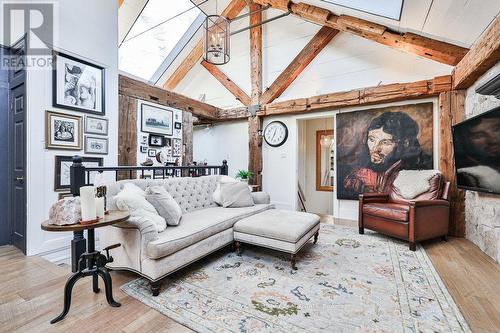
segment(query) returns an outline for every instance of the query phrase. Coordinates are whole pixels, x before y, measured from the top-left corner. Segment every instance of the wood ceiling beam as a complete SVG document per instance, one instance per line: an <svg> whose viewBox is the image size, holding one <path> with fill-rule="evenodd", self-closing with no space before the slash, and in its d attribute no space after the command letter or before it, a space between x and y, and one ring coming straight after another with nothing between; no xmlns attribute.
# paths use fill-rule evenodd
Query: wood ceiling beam
<svg viewBox="0 0 500 333"><path fill-rule="evenodd" d="M203 60L200 64L230 92L235 96L235 98L245 105L247 106L251 104L251 100L249 96L225 74L219 69L219 67L209 63Z"/></svg>
<svg viewBox="0 0 500 333"><path fill-rule="evenodd" d="M274 8L286 11L290 10L295 15L304 19L321 25L330 27L344 32L348 32L356 35L409 53L414 54L442 63L453 66L457 65L467 52L467 49L448 43L436 40L412 33L400 33L390 30L389 28L379 24L347 15L336 15L328 10L320 7L303 3L296 3L286 0L253 0L257 3L270 6Z"/></svg>
<svg viewBox="0 0 500 333"><path fill-rule="evenodd" d="M252 27L249 34L250 50L250 62L251 66L250 70L251 78L251 105L261 105L262 83L262 24L262 17L261 6L251 1L249 3L249 11L254 12L249 19L249 23ZM252 175L250 178L250 184L262 186L262 168L263 164L262 153L262 140L260 133L263 123L262 117L254 115L248 118L249 149L248 168Z"/></svg>
<svg viewBox="0 0 500 333"><path fill-rule="evenodd" d="M142 81L137 80L123 75L119 75L119 94L132 97L139 99L164 105L192 113L193 115L212 120L216 120L220 109L216 107L170 91L165 90L160 87L154 86Z"/></svg>
<svg viewBox="0 0 500 333"><path fill-rule="evenodd" d="M277 78L267 90L262 94L261 101L262 104L266 104L270 103L280 96L310 63L337 34L340 31L326 26L323 26L308 43Z"/></svg>
<svg viewBox="0 0 500 333"><path fill-rule="evenodd" d="M433 78L435 79L407 83L399 83L383 85L344 92L338 92L311 97L291 100L266 105L260 115L292 114L319 111L334 108L385 103L411 99L431 97L436 96L441 92L450 91L452 88L452 79L450 75Z"/></svg>
<svg viewBox="0 0 500 333"><path fill-rule="evenodd" d="M195 45L194 47L187 56L170 76L164 84L163 87L168 90L174 90L177 86L192 68L196 65L203 54L203 39L200 39ZM220 15L228 19L232 19L236 17L246 5L246 2L243 0L232 0L229 4L223 11Z"/></svg>
<svg viewBox="0 0 500 333"><path fill-rule="evenodd" d="M482 34L474 44L470 50L458 64L453 71L453 79L454 89L462 89L470 87L482 75L489 69L500 61L500 16L497 16L487 29Z"/></svg>

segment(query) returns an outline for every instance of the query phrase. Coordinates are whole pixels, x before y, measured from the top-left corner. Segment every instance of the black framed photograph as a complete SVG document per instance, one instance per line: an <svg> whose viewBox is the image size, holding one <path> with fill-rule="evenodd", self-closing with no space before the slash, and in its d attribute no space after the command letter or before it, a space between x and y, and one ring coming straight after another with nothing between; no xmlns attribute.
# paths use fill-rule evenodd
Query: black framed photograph
<svg viewBox="0 0 500 333"><path fill-rule="evenodd" d="M156 149L148 149L147 154L148 152L148 157L155 157L156 155Z"/></svg>
<svg viewBox="0 0 500 333"><path fill-rule="evenodd" d="M72 110L101 115L105 115L105 68L60 52L54 51L53 54L53 106Z"/></svg>
<svg viewBox="0 0 500 333"><path fill-rule="evenodd" d="M170 147L172 146L172 139L170 138L166 138L165 141L165 146Z"/></svg>
<svg viewBox="0 0 500 333"><path fill-rule="evenodd" d="M149 136L149 140L148 142L149 146L158 147L163 147L165 144L165 137L161 135L150 134Z"/></svg>
<svg viewBox="0 0 500 333"><path fill-rule="evenodd" d="M82 117L49 111L46 111L45 138L45 148L50 149L57 149L78 150L82 150Z"/></svg>
<svg viewBox="0 0 500 333"><path fill-rule="evenodd" d="M168 109L155 106L143 103L141 106L141 131L148 133L168 135L173 135L173 111Z"/></svg>
<svg viewBox="0 0 500 333"><path fill-rule="evenodd" d="M180 130L182 128L182 124L179 122L175 122L174 127L176 129Z"/></svg>
<svg viewBox="0 0 500 333"><path fill-rule="evenodd" d="M73 162L73 156L55 156L55 179L54 190L58 192L61 191L67 191L70 187L70 168ZM103 166L103 158L93 157L82 157L82 164L86 167L92 167ZM97 172L90 172L88 181L91 185L96 177Z"/></svg>
<svg viewBox="0 0 500 333"><path fill-rule="evenodd" d="M146 146L141 146L140 148L140 152L143 153L147 153L148 149L148 147Z"/></svg>
<svg viewBox="0 0 500 333"><path fill-rule="evenodd" d="M108 139L99 137L85 136L85 145L84 152L88 154L100 154L104 155L108 154Z"/></svg>
<svg viewBox="0 0 500 333"><path fill-rule="evenodd" d="M172 139L172 156L175 157L180 157L182 152L182 148L181 141L180 139L173 138L175 139Z"/></svg>
<svg viewBox="0 0 500 333"><path fill-rule="evenodd" d="M108 135L109 122L107 118L103 118L91 116L86 116L85 119L84 132L89 134L104 135Z"/></svg>

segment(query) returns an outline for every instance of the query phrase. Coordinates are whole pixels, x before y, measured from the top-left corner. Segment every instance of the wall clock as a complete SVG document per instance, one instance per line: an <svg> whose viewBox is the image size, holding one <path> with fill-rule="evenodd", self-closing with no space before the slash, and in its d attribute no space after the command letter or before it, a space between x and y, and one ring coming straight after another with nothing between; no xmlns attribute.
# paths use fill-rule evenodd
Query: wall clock
<svg viewBox="0 0 500 333"><path fill-rule="evenodd" d="M273 147L278 147L284 144L287 139L288 135L288 130L286 126L283 122L279 121L273 121L266 126L264 130L264 138L267 144Z"/></svg>

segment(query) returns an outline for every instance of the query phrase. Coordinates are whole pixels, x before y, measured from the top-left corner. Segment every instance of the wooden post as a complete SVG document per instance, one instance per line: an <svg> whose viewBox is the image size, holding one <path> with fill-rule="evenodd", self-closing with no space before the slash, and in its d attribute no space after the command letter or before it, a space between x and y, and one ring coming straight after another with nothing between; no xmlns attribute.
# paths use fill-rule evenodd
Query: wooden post
<svg viewBox="0 0 500 333"><path fill-rule="evenodd" d="M439 95L439 169L447 181L450 181L450 214L449 235L460 237L465 236L465 195L464 191L457 188L455 171L454 156L452 144L452 135L451 126L463 120L465 116L465 90L444 92Z"/></svg>
<svg viewBox="0 0 500 333"><path fill-rule="evenodd" d="M254 175L250 178L250 184L262 186L262 139L260 135L263 121L262 117L255 115L249 117L248 121L249 147L248 170ZM251 66L250 70L251 74L251 103L253 106L260 105L260 100L262 92L262 26L258 26L250 29L250 52ZM258 12L250 15L250 26L261 23L262 21L262 12ZM261 6L251 2L249 4L249 11L252 12L261 8Z"/></svg>
<svg viewBox="0 0 500 333"><path fill-rule="evenodd" d="M185 166L191 165L193 161L193 117L191 113L183 111L183 116L182 130L183 144L183 148L182 165Z"/></svg>

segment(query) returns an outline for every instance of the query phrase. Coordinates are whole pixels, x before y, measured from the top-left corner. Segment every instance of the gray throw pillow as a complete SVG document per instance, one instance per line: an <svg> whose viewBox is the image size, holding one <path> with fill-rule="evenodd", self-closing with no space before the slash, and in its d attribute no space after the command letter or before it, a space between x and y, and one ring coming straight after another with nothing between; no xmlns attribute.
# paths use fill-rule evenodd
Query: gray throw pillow
<svg viewBox="0 0 500 333"><path fill-rule="evenodd" d="M158 214L164 218L168 225L173 226L177 226L180 222L182 215L182 210L180 206L166 190L163 186L153 186L146 189L146 200L157 210Z"/></svg>
<svg viewBox="0 0 500 333"><path fill-rule="evenodd" d="M228 183L220 183L221 195L222 201L222 205L224 208L228 208L247 207L254 206L254 201L247 183L243 182L232 182Z"/></svg>

